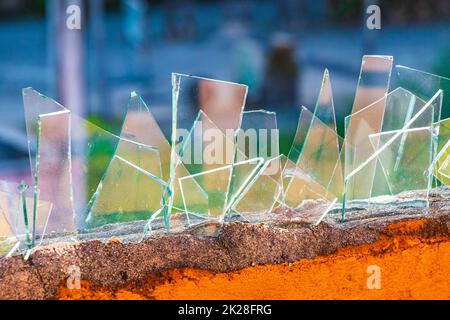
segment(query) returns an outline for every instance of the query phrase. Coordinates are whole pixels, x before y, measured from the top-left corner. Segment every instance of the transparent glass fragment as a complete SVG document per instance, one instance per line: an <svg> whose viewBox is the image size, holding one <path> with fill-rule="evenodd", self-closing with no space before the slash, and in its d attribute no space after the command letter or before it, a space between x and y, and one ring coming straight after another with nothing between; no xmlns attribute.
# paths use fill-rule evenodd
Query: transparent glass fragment
<svg viewBox="0 0 450 320"><path fill-rule="evenodd" d="M121 140L117 148L116 152L98 189L89 206L89 214L86 220L87 224L91 227L100 225L143 220L148 220L153 214L161 209L161 201L163 189L167 185L161 177L162 173L159 153L158 149L129 141Z"/></svg>
<svg viewBox="0 0 450 320"><path fill-rule="evenodd" d="M29 189L25 183L17 184L4 181L0 181L0 256L8 253L7 251L14 248L24 250L30 249L40 245L45 237L47 224L52 208L52 204L48 202L38 201L36 211L33 211L34 205L34 199L33 190Z"/></svg>
<svg viewBox="0 0 450 320"><path fill-rule="evenodd" d="M306 139L313 119L313 114L310 112L301 112L299 118L295 135L290 149L287 158L294 163L298 163Z"/></svg>
<svg viewBox="0 0 450 320"><path fill-rule="evenodd" d="M267 219L267 214L271 212L277 204L282 192L282 183L281 174L282 164L279 156L266 161L261 169L260 173L255 175L233 204L232 209L233 211L238 213L250 222L261 222Z"/></svg>
<svg viewBox="0 0 450 320"><path fill-rule="evenodd" d="M437 176L440 181L446 186L450 186L450 140L449 142L443 150L445 150L445 153L443 153L441 158L438 159L440 160L438 163Z"/></svg>
<svg viewBox="0 0 450 320"><path fill-rule="evenodd" d="M236 133L237 149L238 149L237 156L241 156L245 155L245 159L260 157L265 161L263 166L255 175L252 180L238 197L232 207L233 211L238 213L246 219L252 222L265 221L265 214L272 211L281 192L281 169L279 153L279 135L275 113L262 110L256 110L254 111L244 112L241 129Z"/></svg>
<svg viewBox="0 0 450 320"><path fill-rule="evenodd" d="M388 188L387 191L375 185L383 183L383 179L375 179L371 197L387 195L397 195L403 192L415 190L428 190L431 186L431 174L427 171L432 162L434 153L431 121L428 126L409 129L407 130L397 130L385 132L370 137L371 141L378 143L378 148L383 150L378 154L377 158ZM374 144L374 151L377 150ZM421 118L425 118L424 114ZM424 197L425 202L427 197ZM388 146L384 147L387 143Z"/></svg>
<svg viewBox="0 0 450 320"><path fill-rule="evenodd" d="M370 136L375 137L379 133L383 131L389 131L402 129L417 113L426 103L411 93L401 88L398 88L389 94L365 108L345 118L346 130L347 135L345 139L345 196L347 201L370 198L377 162L373 160L373 148L378 149L378 141L374 138L371 141Z"/></svg>
<svg viewBox="0 0 450 320"><path fill-rule="evenodd" d="M353 105L352 113L356 113L366 107L383 97L388 92L393 62L393 56L386 56L366 55L363 56L357 88Z"/></svg>
<svg viewBox="0 0 450 320"><path fill-rule="evenodd" d="M183 177L194 175L201 175L205 172L217 172L213 174L202 176L202 182L207 190L226 190L225 194L228 196L230 188L237 188L233 192L239 191L242 188L236 178L234 183L230 183L233 171L232 165L235 159L245 159L245 155L241 154L235 147L234 138L235 131L229 130L227 135L213 123L211 119L202 111L200 110L192 127L183 139L183 143L179 145L177 163L175 169L176 174L174 178L176 183ZM182 229L188 222L184 213L176 212L170 216L171 229ZM189 211L184 202L183 204L184 209ZM173 199L177 199L177 195L173 193ZM173 192L178 191L173 186ZM235 157L236 152L241 155ZM243 172L235 177L239 178ZM230 169L224 169L230 166ZM241 168L238 170L245 170ZM197 189L193 189L193 192Z"/></svg>
<svg viewBox="0 0 450 320"><path fill-rule="evenodd" d="M283 192L281 201L282 205L292 209L296 209L302 221L318 224L334 206L338 199L324 187L315 181L305 170L288 159L285 159L285 164L282 172L283 186Z"/></svg>
<svg viewBox="0 0 450 320"><path fill-rule="evenodd" d="M71 149L69 140L71 116L70 111L59 104L30 88L25 88L23 92L23 98L31 168L34 181L34 191L36 199L38 194L40 201L53 203L53 210L48 222L48 232L57 233L76 232L74 209L72 194L71 167L70 155ZM37 206L32 206L33 214L37 210Z"/></svg>
<svg viewBox="0 0 450 320"><path fill-rule="evenodd" d="M213 218L220 222L223 221L225 215L234 201L228 198L229 196L230 185L231 181L235 180L235 186L241 188L245 187L263 161L262 157L244 161L184 177L179 178L180 187L183 197L187 217L189 226L198 223L203 222L204 218ZM233 170L235 175L231 180L230 177ZM236 194L241 193L237 190Z"/></svg>
<svg viewBox="0 0 450 320"><path fill-rule="evenodd" d="M434 134L438 142L437 152L439 153L437 162L434 166L434 174L439 181L445 184L445 176L440 175L438 170L443 161L445 161L445 150L442 149L450 138L450 121L446 120L440 121L441 115L446 117L450 116L449 110L450 102L450 78L448 78L411 68L405 66L397 65L396 68L397 78L396 76L397 85L403 87L422 99L428 101L439 89L443 89L443 100L441 109L436 109L434 115L435 129Z"/></svg>
<svg viewBox="0 0 450 320"><path fill-rule="evenodd" d="M367 120L371 119L370 115L379 115L380 104L377 102L350 117L356 116L365 120L359 121L363 135L359 136L359 140L355 140L353 145L346 144L346 163L352 165L347 159L354 159L358 156L361 161L356 165L346 169L345 181L346 185L346 201L369 199L375 191L380 196L382 188L371 189L374 185L373 180L375 173L372 169L381 168L389 188L389 194L395 194L401 191L410 190L411 187L421 187L426 189L426 198L431 186L429 168L433 160L436 140L432 139L433 131L433 121L436 108L440 108L442 103L442 90L438 91L431 100L426 103L402 88L398 88L385 97L386 101L386 111L384 115L385 119L383 122L382 131L376 132L379 128L369 126ZM366 134L373 152L365 149L364 157L359 156L359 150L363 148L362 143L366 142ZM363 186L363 180L367 185L369 175L373 172L370 186ZM415 176L416 184L410 181ZM356 185L355 181L362 181ZM420 155L415 151L421 151ZM412 177L404 177L408 174ZM426 178L420 178L423 174ZM366 117L360 116L365 113ZM364 189L364 194L360 191ZM369 194L365 193L368 189Z"/></svg>
<svg viewBox="0 0 450 320"><path fill-rule="evenodd" d="M318 183L335 195L339 198L343 193L343 185L342 168L340 158L340 152L339 148L341 139L336 132L335 128L331 127L324 123L303 106L301 112L301 117L311 119L311 123L306 137L303 146L297 165L302 168Z"/></svg>
<svg viewBox="0 0 450 320"><path fill-rule="evenodd" d="M220 148L216 146L205 150L200 146L199 150L186 147L186 140L198 119L199 111L208 116L215 125L222 133L233 137L236 130L240 127L248 87L244 85L173 73L172 78L172 126L171 165L169 187L173 189L177 179L176 174L184 174L177 172L176 168L180 161L191 167L186 169L191 174L198 173L204 170L211 170L215 167L222 166L233 163L234 152L227 158L218 158L214 151ZM210 153L210 160L215 163L207 168L195 156L203 158L202 151ZM207 127L199 131L204 139L191 138L191 142L203 142L203 139L214 140L216 134L212 131L210 135L201 133L209 128ZM169 214L172 209L172 204L178 195L174 194L169 199ZM195 157L190 160L181 160L176 156ZM234 142L231 138L232 149L234 151ZM201 165L196 170L195 165Z"/></svg>
<svg viewBox="0 0 450 320"><path fill-rule="evenodd" d="M48 224L48 232L56 233L72 232L76 230L74 217L77 212L77 225L79 229L105 224L144 218L147 219L155 210L159 210L162 196L163 175L159 153L156 148L139 142L145 136L142 122L135 120L139 102L137 95L133 95L130 102L136 110L131 110L124 121L122 138L110 133L75 115L54 101L30 89L24 89L24 102L27 118L27 133L32 147L35 135L37 153L39 161L31 163L35 166L35 185L39 190L39 200L53 203L54 209ZM140 118L151 126L153 141L164 147L164 142L156 133L156 126L151 117ZM124 197L122 188L135 191L132 196ZM170 157L170 147L166 143L165 156ZM166 157L166 174L168 174L168 161ZM58 111L41 114L41 111ZM148 179L152 175L156 179ZM36 128L32 125L36 121ZM149 203L144 205L145 200Z"/></svg>
<svg viewBox="0 0 450 320"><path fill-rule="evenodd" d="M332 88L329 73L327 69L325 69L320 90L314 111L314 115L323 123L328 126L333 130L336 131L336 122L335 109Z"/></svg>
<svg viewBox="0 0 450 320"><path fill-rule="evenodd" d="M14 230L14 226L11 218L15 216L18 209L19 200L17 194L12 193L7 189L4 188L3 182L1 182L0 187L1 188L0 193L0 257L1 257L9 253L19 241L16 237Z"/></svg>
<svg viewBox="0 0 450 320"><path fill-rule="evenodd" d="M76 232L75 217L72 188L71 166L70 129L71 116L70 111L66 110L60 112L40 115L38 122L38 140L37 157L35 171L35 183L39 190L39 200L53 203L54 209L48 223L48 233L69 233Z"/></svg>
<svg viewBox="0 0 450 320"><path fill-rule="evenodd" d="M448 108L450 101L450 78L448 78L404 66L396 65L396 71L397 75L396 80L396 85L401 87L413 93L413 94L426 101L430 100L439 89L443 89L443 102L444 110ZM435 110L439 117L441 110ZM435 118L435 123L441 119L439 118ZM450 114L447 114L448 117Z"/></svg>
<svg viewBox="0 0 450 320"><path fill-rule="evenodd" d="M446 119L439 122L436 126L439 130L439 136L438 153L434 161L432 170L435 176L439 182L447 186L450 186L450 119Z"/></svg>

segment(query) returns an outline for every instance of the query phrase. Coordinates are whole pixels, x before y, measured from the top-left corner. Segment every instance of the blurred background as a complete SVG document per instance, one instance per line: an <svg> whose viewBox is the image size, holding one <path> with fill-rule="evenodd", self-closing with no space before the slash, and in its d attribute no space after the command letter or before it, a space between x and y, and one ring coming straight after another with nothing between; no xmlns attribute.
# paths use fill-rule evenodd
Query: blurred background
<svg viewBox="0 0 450 320"><path fill-rule="evenodd" d="M344 117L350 112L356 87L362 54L394 55L394 64L400 64L450 77L450 1L434 0L401 1L333 0L222 0L156 1L152 0L0 0L0 179L17 181L30 173L22 101L21 89L30 86L44 94L55 99L75 112L116 133L131 91L135 90L142 95L167 136L169 135L171 116L171 71L248 84L249 90L246 109L265 109L277 112L281 138L281 152L287 152L294 132L301 105L313 109L319 90L324 69L329 68L333 88L339 131L342 136ZM376 3L381 9L381 30L366 29L366 7ZM74 4L81 9L81 30L69 30L66 26L68 7ZM449 110L443 110L443 116L449 117Z"/></svg>

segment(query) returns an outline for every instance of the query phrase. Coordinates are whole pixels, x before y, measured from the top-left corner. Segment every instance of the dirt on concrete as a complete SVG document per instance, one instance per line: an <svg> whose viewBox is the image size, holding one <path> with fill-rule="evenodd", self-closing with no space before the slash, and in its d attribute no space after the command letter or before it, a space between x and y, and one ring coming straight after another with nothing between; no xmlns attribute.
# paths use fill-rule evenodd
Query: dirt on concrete
<svg viewBox="0 0 450 320"><path fill-rule="evenodd" d="M301 272L310 261L322 261L319 265L329 264L325 275L314 280L315 270L311 269L311 283L321 283L333 276L333 266L341 268L352 261L358 266L358 260L351 254L346 254L347 261L341 266L332 264L347 250L367 259L375 256L398 254L400 259L403 252L419 243L435 246L442 245L441 249L430 248L431 252L441 252L438 256L448 255L450 236L450 207L445 196L437 200L433 209L426 213L416 208L387 207L373 212L356 211L349 215L347 223L341 223L338 214L332 214L315 227L289 218L266 224L252 224L240 222L227 222L220 226L212 225L200 227L170 236L156 236L139 241L125 243L114 237L108 241L88 240L72 243L56 243L35 249L27 261L20 256L0 259L0 299L114 298L132 298L181 298L205 298L209 291L211 298L283 298L281 294L265 295L211 295L222 287L221 292L230 292L218 279L223 276L230 280L238 274L244 275L244 284L252 288L251 283L256 286L263 280L258 274L258 268L268 268L266 283L271 283L286 272L285 268ZM66 291L65 281L70 277L73 266L79 268L82 281L82 290ZM180 290L173 287L174 283L179 283L181 288L197 283L202 290ZM294 279L284 277L278 286L290 283L299 285ZM284 298L306 298L299 293ZM211 234L210 229L218 231L213 237L206 234ZM441 273L448 272L448 265L443 267ZM211 287L207 288L202 283L210 283ZM290 216L285 211L282 216ZM297 273L291 271L293 278Z"/></svg>

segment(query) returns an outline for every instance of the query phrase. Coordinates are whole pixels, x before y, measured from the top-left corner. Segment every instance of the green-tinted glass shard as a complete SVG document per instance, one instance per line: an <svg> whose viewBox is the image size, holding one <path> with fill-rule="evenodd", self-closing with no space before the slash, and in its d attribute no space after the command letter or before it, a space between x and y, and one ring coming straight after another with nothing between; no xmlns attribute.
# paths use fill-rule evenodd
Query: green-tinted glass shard
<svg viewBox="0 0 450 320"><path fill-rule="evenodd" d="M318 183L339 198L343 192L343 178L341 174L342 170L340 158L340 152L339 147L341 139L338 135L333 127L326 124L304 107L302 107L301 113L301 117L311 119L311 124L304 142L300 157L297 162L298 166L302 168Z"/></svg>
<svg viewBox="0 0 450 320"><path fill-rule="evenodd" d="M450 99L450 78L448 78L407 67L399 65L396 66L397 80L396 85L401 87L411 92L423 100L427 101L430 100L439 89L443 89L443 109L434 110L434 121L436 122L440 121L441 111L445 113L444 116L449 118L450 114L448 110Z"/></svg>
<svg viewBox="0 0 450 320"><path fill-rule="evenodd" d="M277 126L276 113L263 110L255 110L243 113L242 125L236 134L237 148L237 156L241 155L245 155L245 159L260 157L265 161L263 167L259 169L248 184L238 196L232 207L233 211L240 214L249 221L253 222L264 221L266 213L272 211L281 192L281 174L279 156L279 134Z"/></svg>
<svg viewBox="0 0 450 320"><path fill-rule="evenodd" d="M33 210L34 200L33 191L31 189L20 191L17 184L0 180L0 256L8 253L7 249L11 250L16 243L21 242L17 249L26 250L40 245L45 237L47 224L52 208L52 203L41 201L37 201L36 215Z"/></svg>
<svg viewBox="0 0 450 320"><path fill-rule="evenodd" d="M315 107L314 112L314 116L316 117L325 124L330 127L331 130L336 131L336 119L332 88L329 73L327 69L326 69L323 76L322 83L317 101Z"/></svg>
<svg viewBox="0 0 450 320"><path fill-rule="evenodd" d="M368 160L373 154L373 146L377 147L378 142L375 140L370 141L369 137L384 131L397 130L403 128L418 111L423 107L425 103L409 92L400 87L369 106L345 118L346 129L347 135L344 142L345 158L345 171L346 195L346 201L370 198L371 191L376 168L376 161ZM358 175L354 174L359 171Z"/></svg>
<svg viewBox="0 0 450 320"><path fill-rule="evenodd" d="M288 155L288 159L293 162L296 163L299 161L304 145L306 139L313 119L313 114L310 112L301 112L299 118L295 135L290 149Z"/></svg>
<svg viewBox="0 0 450 320"><path fill-rule="evenodd" d="M372 104L380 99L388 92L393 62L393 56L378 56L366 55L363 56L361 66L356 93L352 109L352 113L355 113Z"/></svg>
<svg viewBox="0 0 450 320"><path fill-rule="evenodd" d="M351 170L347 171L345 176L347 201L362 199L369 200L372 193L373 179L371 181L368 195L356 192L350 188L350 182L361 181L368 181L368 174L373 172L367 172L367 168L376 168L377 163L381 164L390 186L394 193L401 190L409 190L407 186L409 177L403 177L403 173L415 171L424 172L428 183L426 190L426 198L431 186L431 176L429 168L435 154L435 148L436 139L427 140L433 132L433 126L434 110L442 105L442 91L440 90L425 104L418 98L406 90L399 88L390 93L386 98L387 102L385 115L401 114L399 121L392 121L391 116L387 117L387 121L383 124L383 128L394 130L389 131L369 133L367 122L361 122L362 128L361 132L367 135L369 144L374 152L367 151L368 156ZM414 141L428 148L423 153L418 164L410 156L414 157ZM364 109L359 113L378 114L377 109L380 106L376 103ZM351 156L358 154L358 148L362 149L361 144L365 139L355 141L358 145L345 145L352 150ZM428 156L428 167L424 164ZM357 186L361 190L363 183ZM420 178L418 184L424 181ZM404 183L405 187L398 187Z"/></svg>
<svg viewBox="0 0 450 320"><path fill-rule="evenodd" d="M147 146L126 141L120 141L117 151L96 193L90 206L90 210L87 220L88 226L97 226L107 224L143 220L148 220L156 212L161 209L161 200L163 189L167 185L161 178L161 169L158 150Z"/></svg>
<svg viewBox="0 0 450 320"><path fill-rule="evenodd" d="M280 156L267 160L264 164L259 174L255 175L237 199L232 208L234 211L240 214L246 219L251 222L260 222L266 220L266 214L272 211L276 205L282 191L281 174L281 163Z"/></svg>
<svg viewBox="0 0 450 320"><path fill-rule="evenodd" d="M199 111L201 111L210 118L213 123L225 134L229 131L233 133L240 127L243 110L247 93L247 86L238 84L198 77L173 73L172 78L172 134L170 179L169 183L172 190L176 182L176 167L179 161L177 157L181 151L181 146L185 144L185 140L197 120ZM229 159L225 159L220 165L231 164L233 161L233 153ZM176 195L170 198L169 209L169 214ZM192 167L187 169L190 174L194 174L193 163L189 163ZM202 169L195 171L200 173ZM198 141L196 138L191 141ZM186 166L187 161L183 161ZM185 151L190 151L189 148Z"/></svg>
<svg viewBox="0 0 450 320"><path fill-rule="evenodd" d="M233 201L229 196L230 185L234 183L242 188L248 183L262 162L262 158L257 158L244 161L221 167L184 177L179 178L180 187L183 197L189 222L191 225L202 221L195 220L192 215L196 217L213 218L221 222ZM234 169L234 176L230 181L230 177Z"/></svg>
<svg viewBox="0 0 450 320"><path fill-rule="evenodd" d="M377 157L383 175L387 183L389 190L383 193L372 191L372 197L383 195L396 195L402 192L412 190L425 190L429 188L430 178L428 171L433 159L433 143L432 128L431 121L429 127L416 128L405 130L397 130L385 132L370 137L371 141L376 141L379 148L383 148L384 145L389 142L389 146L385 148ZM374 179L374 187L382 181ZM374 152L378 149L374 147ZM398 137L394 138L395 134Z"/></svg>
<svg viewBox="0 0 450 320"><path fill-rule="evenodd" d="M282 172L283 186L283 192L281 202L283 205L293 209L297 209L302 220L311 223L319 223L335 204L337 200L335 196L326 190L323 186L318 183L300 167L288 159L287 158Z"/></svg>

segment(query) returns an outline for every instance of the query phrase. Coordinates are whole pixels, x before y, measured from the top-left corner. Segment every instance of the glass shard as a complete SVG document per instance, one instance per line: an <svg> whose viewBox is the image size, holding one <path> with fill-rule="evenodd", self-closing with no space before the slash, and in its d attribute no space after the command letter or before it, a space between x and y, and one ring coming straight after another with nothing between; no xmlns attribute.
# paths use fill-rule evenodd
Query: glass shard
<svg viewBox="0 0 450 320"><path fill-rule="evenodd" d="M230 182L234 179L229 179L234 168L236 185L242 188L250 181L255 172L261 164L264 159L258 158L240 162L188 176L179 178L180 188L182 193L189 225L196 224L203 221L202 218L213 218L218 221L223 221L225 215L231 206L226 204L234 202L229 198Z"/></svg>
<svg viewBox="0 0 450 320"><path fill-rule="evenodd" d="M333 207L337 201L337 198L324 187L318 183L300 167L288 159L285 159L285 165L282 172L283 186L283 192L281 202L286 207L296 210L300 216L301 220L310 223L318 224Z"/></svg>
<svg viewBox="0 0 450 320"><path fill-rule="evenodd" d="M254 222L265 221L265 214L272 211L281 192L281 167L279 157L279 134L277 126L276 113L263 110L256 110L243 113L242 125L236 134L237 148L237 156L245 156L245 159L260 157L265 161L261 169L257 172L249 183L238 196L231 209L239 214L249 221Z"/></svg>
<svg viewBox="0 0 450 320"><path fill-rule="evenodd" d="M176 168L179 162L176 155L190 156L189 152L193 149L187 148L184 152L181 149L192 128L198 120L198 115L200 111L207 115L219 130L224 134L234 136L234 132L240 127L242 115L248 88L244 85L173 73L172 76L172 135L170 179L169 184L171 190L176 182ZM222 166L233 163L233 154L228 158L218 160L214 152L215 149L208 148L205 152L211 152L210 157L216 165ZM201 172L202 169L194 171L193 165L199 164L194 157L194 162L187 161L186 157L182 162L191 166L187 169L190 174ZM169 198L168 215L172 209L172 205L176 195ZM205 140L213 140L215 134L211 132L211 135L202 135ZM193 155L199 155L199 151L191 153ZM197 138L190 140L200 142ZM233 139L230 144L234 144ZM209 167L208 170L214 169ZM204 130L208 130L207 126Z"/></svg>
<svg viewBox="0 0 450 320"><path fill-rule="evenodd" d="M8 253L13 247L22 250L27 250L40 245L45 237L47 224L52 208L52 204L48 202L38 201L36 211L33 211L34 205L34 197L33 190L30 190L26 184L22 183L20 185L5 181L0 181L0 256Z"/></svg>
<svg viewBox="0 0 450 320"><path fill-rule="evenodd" d="M385 97L386 103L377 102L350 117L359 117L363 121L358 121L360 128L359 140L351 141L354 143L346 145L346 164L352 164L348 159L361 159L359 163L346 169L345 182L346 191L344 199L348 202L355 200L363 200L368 201L372 194L374 170L379 163L389 184L390 191L394 194L401 190L409 190L411 182L403 175L409 175L417 177L417 183L412 185L420 184L422 188L426 182L426 198L431 187L429 169L433 159L436 139L432 139L435 109L442 107L442 91L440 90L426 103L402 88L398 88ZM370 126L367 119L371 119L370 115L380 115L381 106L385 104L386 108L382 128ZM375 152L366 149L362 144L368 142ZM422 154L418 155L415 149L415 145L420 150L419 146L423 146ZM362 183L365 179L366 185L355 183L359 178ZM425 181L418 176L426 174ZM371 174L372 179L368 180L369 174ZM363 148L364 153L360 155Z"/></svg>
<svg viewBox="0 0 450 320"><path fill-rule="evenodd" d="M100 185L96 195L93 199L88 216L86 221L90 227L94 227L102 225L134 221L146 220L150 219L153 214L161 209L161 202L162 192L166 184L161 178L161 168L159 162L159 154L157 149L133 144L125 149L123 145L127 143L121 141L116 154L110 164L104 179Z"/></svg>
<svg viewBox="0 0 450 320"><path fill-rule="evenodd" d="M352 110L352 114L357 112L377 101L383 97L388 92L393 62L393 56L387 56L365 55L362 60L359 78Z"/></svg>
<svg viewBox="0 0 450 320"><path fill-rule="evenodd" d="M310 126L303 145L297 165L307 172L314 180L339 198L343 193L343 181L339 147L343 138L339 137L334 128L322 122L319 118L314 115L306 108L302 106L301 117L311 119Z"/></svg>
<svg viewBox="0 0 450 320"><path fill-rule="evenodd" d="M280 158L282 156L278 156L265 162L259 174L256 174L239 196L234 203L231 209L238 213L250 222L261 222L267 219L266 215L272 211L281 195L282 189L281 170L282 166Z"/></svg>

